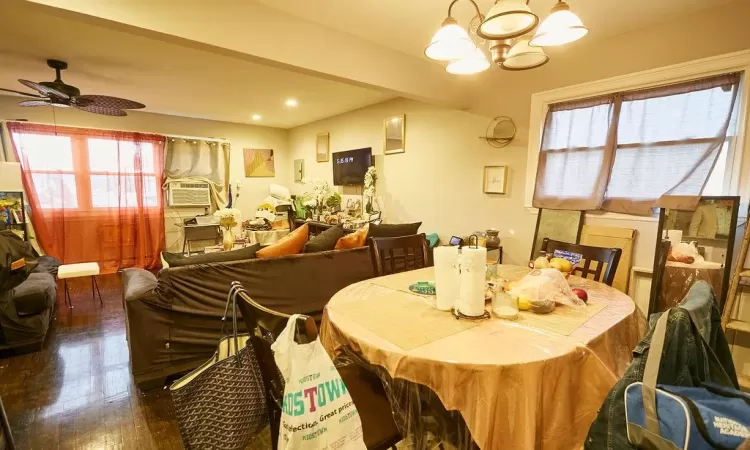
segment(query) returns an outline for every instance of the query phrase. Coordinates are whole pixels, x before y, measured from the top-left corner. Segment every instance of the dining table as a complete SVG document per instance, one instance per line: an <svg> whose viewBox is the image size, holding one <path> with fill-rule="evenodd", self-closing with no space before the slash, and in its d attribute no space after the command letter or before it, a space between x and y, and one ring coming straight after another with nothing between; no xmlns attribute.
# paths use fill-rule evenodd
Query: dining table
<svg viewBox="0 0 750 450"><path fill-rule="evenodd" d="M413 448L434 448L434 443L424 438L428 429L434 436L456 448L507 449L579 449L606 396L631 362L632 350L640 339L635 304L626 294L597 281L571 276L568 280L569 286L583 288L589 296L586 306L558 306L552 314L541 315L521 310L516 320L499 319L493 315L483 320L456 319L450 311L438 311L435 306L435 297L410 291L409 286L417 282L435 280L433 267L420 269L366 280L350 285L334 295L325 308L320 329L320 340L332 358L348 355L380 376L386 390L397 426ZM533 270L522 266L497 265L497 277L513 283ZM489 301L485 310L492 311Z"/></svg>

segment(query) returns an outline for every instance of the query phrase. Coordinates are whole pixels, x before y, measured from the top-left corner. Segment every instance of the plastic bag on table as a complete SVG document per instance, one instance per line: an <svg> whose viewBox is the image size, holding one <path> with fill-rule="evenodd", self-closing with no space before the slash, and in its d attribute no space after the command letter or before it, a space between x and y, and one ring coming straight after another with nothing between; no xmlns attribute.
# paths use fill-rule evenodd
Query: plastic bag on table
<svg viewBox="0 0 750 450"><path fill-rule="evenodd" d="M509 293L514 296L528 298L534 304L543 304L551 302L573 306L585 306L585 303L574 294L563 275L558 269L535 269L515 283Z"/></svg>

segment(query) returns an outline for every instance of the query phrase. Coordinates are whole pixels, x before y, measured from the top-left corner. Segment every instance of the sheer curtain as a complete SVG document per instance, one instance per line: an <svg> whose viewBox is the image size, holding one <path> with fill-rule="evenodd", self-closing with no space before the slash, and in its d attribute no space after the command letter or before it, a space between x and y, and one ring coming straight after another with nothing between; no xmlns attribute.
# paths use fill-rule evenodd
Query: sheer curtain
<svg viewBox="0 0 750 450"><path fill-rule="evenodd" d="M614 94L610 96L551 105L545 123L534 200L534 207L556 209L601 210L646 216L656 207L694 210L719 156L733 130L733 113L739 88L740 74L727 74L715 77L643 90Z"/></svg>
<svg viewBox="0 0 750 450"><path fill-rule="evenodd" d="M160 264L159 252L164 248L164 226L162 185L164 137L150 134L50 126L25 123L9 122L8 127L14 152L22 167L24 186L32 212L32 218L38 242L44 251L65 263L98 262L103 273L112 273L123 267L157 268Z"/></svg>

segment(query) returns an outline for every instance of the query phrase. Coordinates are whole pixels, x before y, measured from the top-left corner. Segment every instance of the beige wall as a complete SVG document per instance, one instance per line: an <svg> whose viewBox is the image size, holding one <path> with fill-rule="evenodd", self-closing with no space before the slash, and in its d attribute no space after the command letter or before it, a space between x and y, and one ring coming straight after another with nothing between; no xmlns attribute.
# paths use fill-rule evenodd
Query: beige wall
<svg viewBox="0 0 750 450"><path fill-rule="evenodd" d="M85 127L201 137L226 138L231 144L230 179L233 185L240 179L242 186L238 206L245 216L254 211L263 198L268 195L268 186L272 183L286 184L291 177L291 170L284 170L292 163L287 158L287 131L282 129L230 123L140 112L129 112L127 117L111 117L83 112L75 109L55 108L53 118L53 109L48 107L32 108L22 108L15 106L20 97L0 96L0 120L25 119L34 122ZM244 178L242 148L273 148L277 170L277 176L273 178ZM181 248L182 237L175 225L183 218L202 213L202 209L182 208L167 208L165 224L167 231L166 243L169 249Z"/></svg>
<svg viewBox="0 0 750 450"><path fill-rule="evenodd" d="M290 163L284 171L292 172L291 159L305 159L305 178L322 178L332 182L332 162L315 163L315 135L324 132L330 133L330 148L332 152L372 146L379 177L377 184L378 195L383 199L384 218L390 222L423 221L421 232L437 232L446 239L453 235L463 235L493 227L500 229L506 256L504 262L522 264L527 261L536 219L523 208L523 195L526 158L525 144L527 130L519 128L516 140L508 147L501 149L492 148L479 138L484 134L490 118L400 98L292 129L289 136ZM396 114L406 114L406 153L383 156L383 119ZM483 168L488 165L507 165L509 169L508 193L504 195L482 193ZM307 188L295 183L294 192L304 192Z"/></svg>

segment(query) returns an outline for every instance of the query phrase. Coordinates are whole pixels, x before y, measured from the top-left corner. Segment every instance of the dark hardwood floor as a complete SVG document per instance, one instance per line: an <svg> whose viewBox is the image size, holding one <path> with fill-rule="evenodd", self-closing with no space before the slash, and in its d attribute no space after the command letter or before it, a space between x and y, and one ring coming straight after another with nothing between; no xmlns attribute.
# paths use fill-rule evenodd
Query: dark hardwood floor
<svg viewBox="0 0 750 450"><path fill-rule="evenodd" d="M168 391L161 388L143 392L136 388L131 377L119 275L106 275L98 278L104 306L92 299L90 278L69 280L74 308L70 310L64 305L62 283L58 287L57 310L43 349L39 351L15 356L3 355L0 361L0 390L17 446L23 449L183 449ZM250 448L268 448L268 433L264 433Z"/></svg>

